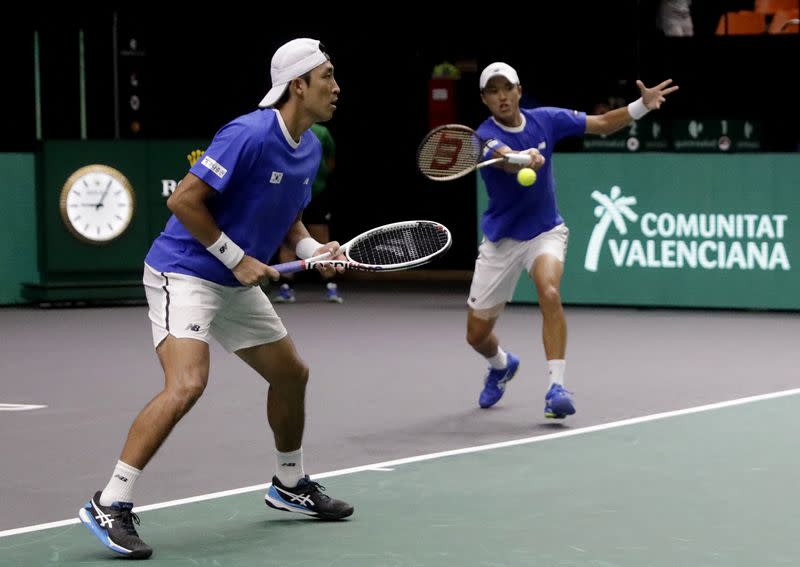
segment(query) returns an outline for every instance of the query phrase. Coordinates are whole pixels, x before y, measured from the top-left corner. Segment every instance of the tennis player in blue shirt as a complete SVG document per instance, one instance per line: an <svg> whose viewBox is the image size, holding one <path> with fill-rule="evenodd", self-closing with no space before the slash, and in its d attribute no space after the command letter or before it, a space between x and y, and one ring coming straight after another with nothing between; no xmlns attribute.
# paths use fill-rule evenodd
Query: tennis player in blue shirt
<svg viewBox="0 0 800 567"><path fill-rule="evenodd" d="M520 362L517 356L500 348L494 327L506 303L511 300L516 283L522 270L526 271L535 284L543 320L542 333L550 385L545 397L545 417L559 419L575 413L574 403L564 384L567 327L561 303L560 288L569 232L557 206L555 181L551 158L555 144L563 138L588 134L612 134L664 103L667 95L678 89L669 79L650 89L637 80L642 97L626 107L612 110L600 115L587 115L583 112L551 107L521 109L519 105L522 92L517 72L506 63L496 62L487 66L480 75L480 96L492 115L477 128L478 137L488 141L484 157L488 158L511 152L528 152L531 157L531 167L538 172L536 182L529 188L522 188L515 175L522 166L503 162L497 167L486 167L479 170L488 191L489 204L480 224L485 237L480 246L468 300L467 342L488 360L489 368L479 399L480 408L489 408L501 400L507 384L517 372Z"/></svg>
<svg viewBox="0 0 800 567"><path fill-rule="evenodd" d="M302 447L305 390L309 371L259 284L280 275L266 264L283 242L304 259L325 252L337 253L338 242L320 243L312 239L301 220L321 158L321 145L309 129L313 123L328 121L334 113L340 89L334 77L334 69L320 41L303 38L290 41L276 50L271 63L272 87L255 111L237 118L222 128L167 202L173 214L146 256L143 279L148 301L155 349L164 370L165 386L136 417L107 487L95 494L78 513L82 521L109 549L131 558L148 558L153 550L140 539L133 524L139 520L132 512L133 486L144 468L178 422L201 396L209 378L209 336L213 336L227 351L232 352L268 381L267 415L274 437L278 467L264 501L271 507L326 519L341 519L353 514L353 506L328 496L304 473Z"/></svg>

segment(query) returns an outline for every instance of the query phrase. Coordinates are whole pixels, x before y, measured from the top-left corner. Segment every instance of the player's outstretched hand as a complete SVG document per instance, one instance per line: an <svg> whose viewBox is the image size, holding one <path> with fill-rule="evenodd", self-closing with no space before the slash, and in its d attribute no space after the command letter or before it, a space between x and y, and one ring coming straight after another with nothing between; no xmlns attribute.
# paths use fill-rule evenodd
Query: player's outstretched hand
<svg viewBox="0 0 800 567"><path fill-rule="evenodd" d="M646 87L641 80L637 80L636 83L640 90L643 104L650 110L659 109L666 99L666 96L680 88L676 85L669 86L673 83L672 79L668 79L651 88Z"/></svg>

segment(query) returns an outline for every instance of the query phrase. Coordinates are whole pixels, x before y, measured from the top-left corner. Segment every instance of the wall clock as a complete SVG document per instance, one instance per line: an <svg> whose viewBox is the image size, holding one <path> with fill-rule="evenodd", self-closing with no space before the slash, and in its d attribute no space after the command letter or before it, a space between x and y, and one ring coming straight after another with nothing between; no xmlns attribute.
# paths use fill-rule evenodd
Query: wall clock
<svg viewBox="0 0 800 567"><path fill-rule="evenodd" d="M74 172L66 181L60 195L60 211L62 219L70 233L79 240L88 244L99 245L108 244L123 235L131 223L135 210L135 195L131 184L123 174L114 168L103 165L94 164L83 167Z"/></svg>

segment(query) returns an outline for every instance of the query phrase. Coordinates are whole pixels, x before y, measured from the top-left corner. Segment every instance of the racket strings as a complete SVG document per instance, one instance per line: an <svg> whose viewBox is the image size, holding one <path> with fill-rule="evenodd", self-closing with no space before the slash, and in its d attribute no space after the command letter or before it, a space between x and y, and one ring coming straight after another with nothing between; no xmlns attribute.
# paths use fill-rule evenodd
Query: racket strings
<svg viewBox="0 0 800 567"><path fill-rule="evenodd" d="M432 256L447 246L449 239L446 229L435 223L422 223L415 225L391 228L386 230L368 235L364 240L352 244L347 255L354 261L366 264L388 266L412 262Z"/></svg>
<svg viewBox="0 0 800 567"><path fill-rule="evenodd" d="M417 160L420 171L425 175L432 178L446 177L467 170L471 170L481 159L482 143L470 129L441 128L434 131L423 141L418 150Z"/></svg>

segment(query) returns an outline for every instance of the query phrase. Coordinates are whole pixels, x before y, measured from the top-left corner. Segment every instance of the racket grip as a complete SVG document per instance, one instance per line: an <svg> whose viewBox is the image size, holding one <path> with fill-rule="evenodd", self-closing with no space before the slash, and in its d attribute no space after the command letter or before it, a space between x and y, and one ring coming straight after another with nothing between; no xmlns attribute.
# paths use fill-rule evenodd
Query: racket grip
<svg viewBox="0 0 800 567"><path fill-rule="evenodd" d="M505 157L509 163L517 165L529 165L532 163L532 159L530 155L526 153L506 153Z"/></svg>
<svg viewBox="0 0 800 567"><path fill-rule="evenodd" d="M292 273L302 271L306 269L306 260L297 260L276 265L272 266L277 271L282 274Z"/></svg>

